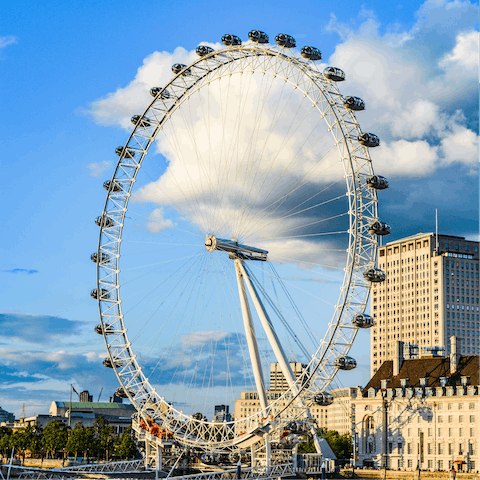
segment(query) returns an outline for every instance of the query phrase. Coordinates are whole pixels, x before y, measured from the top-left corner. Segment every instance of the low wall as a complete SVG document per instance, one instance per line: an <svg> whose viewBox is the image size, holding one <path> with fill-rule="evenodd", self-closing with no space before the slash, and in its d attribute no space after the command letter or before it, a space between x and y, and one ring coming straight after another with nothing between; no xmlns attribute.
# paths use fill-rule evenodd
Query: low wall
<svg viewBox="0 0 480 480"><path fill-rule="evenodd" d="M384 479L384 478L392 480L450 480L450 472L440 472L420 471L420 475L418 471L404 471L386 470L386 477L384 477L384 470L374 469L355 469L355 479ZM480 473L461 473L457 472L456 476L456 480L480 480ZM351 469L341 469L340 474L341 478L351 478Z"/></svg>

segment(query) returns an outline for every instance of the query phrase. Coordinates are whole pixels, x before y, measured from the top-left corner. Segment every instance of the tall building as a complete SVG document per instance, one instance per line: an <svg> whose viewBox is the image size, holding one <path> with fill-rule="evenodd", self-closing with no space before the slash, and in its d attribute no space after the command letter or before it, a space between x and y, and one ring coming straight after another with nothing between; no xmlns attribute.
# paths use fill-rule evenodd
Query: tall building
<svg viewBox="0 0 480 480"><path fill-rule="evenodd" d="M448 235L436 235L432 233L421 233L386 244L379 249L378 267L386 273L386 282L372 284L371 313L377 323L371 330L371 375L373 376L385 361L394 359L394 345L399 340L404 342L408 351L415 344L420 355L428 349L436 348L437 352L449 353L448 337L454 335L458 338L460 352L465 355L480 353L479 282L479 242L469 241L463 237Z"/></svg>
<svg viewBox="0 0 480 480"><path fill-rule="evenodd" d="M280 367L279 363L270 363L270 390L279 392L286 391L289 387ZM290 362L289 364L295 379L298 379L304 372L308 365L298 362Z"/></svg>

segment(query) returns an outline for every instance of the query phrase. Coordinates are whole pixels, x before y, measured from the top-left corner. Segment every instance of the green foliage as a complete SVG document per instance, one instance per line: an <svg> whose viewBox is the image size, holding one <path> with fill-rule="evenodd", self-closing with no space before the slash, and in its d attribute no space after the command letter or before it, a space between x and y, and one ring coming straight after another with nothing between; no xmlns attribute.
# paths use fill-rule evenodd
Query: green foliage
<svg viewBox="0 0 480 480"><path fill-rule="evenodd" d="M192 417L193 419L207 421L207 417L202 414L201 412L198 412L192 415Z"/></svg>
<svg viewBox="0 0 480 480"><path fill-rule="evenodd" d="M106 460L108 460L113 449L114 441L114 427L110 426L107 420L102 417L98 417L93 426L93 432L97 449L98 457L102 456Z"/></svg>
<svg viewBox="0 0 480 480"><path fill-rule="evenodd" d="M67 452L75 454L75 460L79 454L83 454L84 458L86 458L92 454L96 449L94 434L93 428L86 427L85 428L81 422L77 422L74 427L70 434L67 442L66 447Z"/></svg>
<svg viewBox="0 0 480 480"><path fill-rule="evenodd" d="M11 441L11 437L13 432L11 428L5 427L0 427L0 451L4 457L9 457L9 454L10 456L12 446Z"/></svg>
<svg viewBox="0 0 480 480"><path fill-rule="evenodd" d="M351 457L352 449L352 440L351 435L347 434L340 435L337 431L331 430L322 429L322 433L338 459L347 459Z"/></svg>
<svg viewBox="0 0 480 480"><path fill-rule="evenodd" d="M42 434L41 443L44 451L51 454L52 458L55 456L55 452L59 451L63 451L66 447L68 439L68 435L69 427L60 420L55 420L48 423L45 427Z"/></svg>
<svg viewBox="0 0 480 480"><path fill-rule="evenodd" d="M128 427L120 436L115 443L115 455L120 458L125 459L130 459L134 458L138 456L138 452L137 447L135 441L132 437L132 428Z"/></svg>
<svg viewBox="0 0 480 480"><path fill-rule="evenodd" d="M321 433L328 443L339 460L340 459L347 459L351 457L352 447L351 436L348 434L340 435L337 431L324 429L321 429ZM308 441L299 444L298 451L300 453L315 453L316 451L314 443L312 438L309 438Z"/></svg>

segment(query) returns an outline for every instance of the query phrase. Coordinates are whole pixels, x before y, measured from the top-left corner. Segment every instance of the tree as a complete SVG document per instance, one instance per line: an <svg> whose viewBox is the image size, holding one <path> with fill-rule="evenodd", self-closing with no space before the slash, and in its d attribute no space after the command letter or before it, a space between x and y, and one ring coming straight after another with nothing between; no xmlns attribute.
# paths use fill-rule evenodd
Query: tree
<svg viewBox="0 0 480 480"><path fill-rule="evenodd" d="M327 441L338 459L346 459L351 457L352 449L352 442L351 435L347 434L340 435L337 431L331 430L322 429L322 433L324 437Z"/></svg>
<svg viewBox="0 0 480 480"><path fill-rule="evenodd" d="M66 447L68 439L68 426L64 424L61 420L55 420L48 423L45 427L43 431L42 438L42 442L43 448L47 454L47 459L49 452L51 454L51 458L54 458L57 451L63 451Z"/></svg>
<svg viewBox="0 0 480 480"><path fill-rule="evenodd" d="M13 446L18 454L20 454L22 460L22 464L24 464L26 450L30 449L31 443L31 438L34 433L35 428L29 425L25 428L19 429L12 434L11 441L11 446Z"/></svg>
<svg viewBox="0 0 480 480"><path fill-rule="evenodd" d="M193 420L194 419L202 421L207 421L207 417L202 414L201 412L198 412L192 415Z"/></svg>
<svg viewBox="0 0 480 480"><path fill-rule="evenodd" d="M4 457L8 458L10 456L12 447L11 438L13 432L11 428L6 427L2 426L1 428L0 426L0 451Z"/></svg>
<svg viewBox="0 0 480 480"><path fill-rule="evenodd" d="M350 458L352 449L351 436L348 434L340 435L337 431L324 429L321 429L321 433L327 442L338 459L343 459ZM299 444L298 453L315 453L316 451L312 437L306 442Z"/></svg>
<svg viewBox="0 0 480 480"><path fill-rule="evenodd" d="M67 452L75 454L75 461L77 458L79 452L83 452L84 459L88 459L88 454L96 450L96 445L93 428L86 427L85 428L81 422L77 422L74 427L69 436L66 447Z"/></svg>
<svg viewBox="0 0 480 480"><path fill-rule="evenodd" d="M123 433L120 436L115 443L115 455L123 459L130 459L134 458L138 456L138 452L136 443L132 436L132 427L127 427Z"/></svg>
<svg viewBox="0 0 480 480"><path fill-rule="evenodd" d="M95 422L93 426L94 435L98 449L98 456L99 458L101 453L108 462L110 453L112 451L114 443L114 427L109 425L108 421L103 417L98 417Z"/></svg>

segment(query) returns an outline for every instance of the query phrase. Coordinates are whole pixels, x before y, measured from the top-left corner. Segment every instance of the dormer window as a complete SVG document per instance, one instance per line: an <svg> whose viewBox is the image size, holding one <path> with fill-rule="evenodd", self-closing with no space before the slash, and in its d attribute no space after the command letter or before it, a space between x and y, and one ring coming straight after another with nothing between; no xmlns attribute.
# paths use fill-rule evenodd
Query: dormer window
<svg viewBox="0 0 480 480"><path fill-rule="evenodd" d="M385 379L381 380L381 389L386 389L388 384L389 379Z"/></svg>
<svg viewBox="0 0 480 480"><path fill-rule="evenodd" d="M462 386L466 386L468 384L469 378L468 376L462 376L461 379L461 384Z"/></svg>
<svg viewBox="0 0 480 480"><path fill-rule="evenodd" d="M408 383L408 379L400 379L400 383L402 388L406 388Z"/></svg>
<svg viewBox="0 0 480 480"><path fill-rule="evenodd" d="M448 381L447 377L440 377L440 384L443 388L444 387L447 385Z"/></svg>
<svg viewBox="0 0 480 480"><path fill-rule="evenodd" d="M420 386L425 387L427 385L428 381L428 377L423 377L425 378L420 378Z"/></svg>

